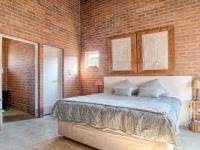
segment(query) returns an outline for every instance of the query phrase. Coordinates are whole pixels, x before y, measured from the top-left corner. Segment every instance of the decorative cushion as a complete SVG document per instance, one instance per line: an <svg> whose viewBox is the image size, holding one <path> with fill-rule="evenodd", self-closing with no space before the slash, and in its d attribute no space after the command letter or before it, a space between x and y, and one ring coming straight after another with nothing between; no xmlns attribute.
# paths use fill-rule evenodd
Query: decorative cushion
<svg viewBox="0 0 200 150"><path fill-rule="evenodd" d="M139 88L135 85L134 85L127 80L124 80L116 84L113 88L113 94L118 95L128 96L132 96L132 94Z"/></svg>
<svg viewBox="0 0 200 150"><path fill-rule="evenodd" d="M163 86L159 83L158 79L154 79L156 80L153 80L146 82L143 84L139 86L139 91L138 96L145 97L152 97L156 98L162 96L166 96L167 94L167 92Z"/></svg>
<svg viewBox="0 0 200 150"><path fill-rule="evenodd" d="M125 96L132 96L133 90L133 88L115 88L114 93L114 95Z"/></svg>

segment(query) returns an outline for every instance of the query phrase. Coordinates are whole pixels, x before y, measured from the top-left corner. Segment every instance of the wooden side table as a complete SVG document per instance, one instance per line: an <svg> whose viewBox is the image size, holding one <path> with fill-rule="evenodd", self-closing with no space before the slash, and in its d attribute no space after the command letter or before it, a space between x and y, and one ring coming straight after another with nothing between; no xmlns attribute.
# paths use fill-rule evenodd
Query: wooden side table
<svg viewBox="0 0 200 150"><path fill-rule="evenodd" d="M200 101L192 101L192 118L190 122L190 129L194 132L200 132Z"/></svg>

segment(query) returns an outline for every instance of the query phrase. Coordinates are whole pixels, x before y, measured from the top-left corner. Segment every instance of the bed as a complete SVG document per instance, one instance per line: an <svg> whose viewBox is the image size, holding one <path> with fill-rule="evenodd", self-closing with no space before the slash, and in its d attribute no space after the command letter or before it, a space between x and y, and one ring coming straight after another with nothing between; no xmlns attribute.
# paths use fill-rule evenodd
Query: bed
<svg viewBox="0 0 200 150"><path fill-rule="evenodd" d="M189 99L191 95L190 91L191 89L191 77L163 77L139 77L127 77L132 83L137 84L156 78L166 87L171 96L158 98L147 98L134 96L130 97L124 96L118 96L112 95L110 91L113 84L125 78L125 77L105 77L104 82L104 93L85 96L81 96L59 100L55 105L53 111L54 117L58 118L59 129L59 133L66 137L87 145L103 150L108 150L112 149L119 150L143 149L148 150L166 150L173 149L172 145L181 146L177 137L178 127L180 122L179 115L182 108L181 103L183 103L183 97ZM174 87L174 82L176 81L175 88ZM176 88L180 86L180 89ZM178 92L181 89L183 91ZM173 95L174 91L176 95ZM184 97L181 93L184 93Z"/></svg>

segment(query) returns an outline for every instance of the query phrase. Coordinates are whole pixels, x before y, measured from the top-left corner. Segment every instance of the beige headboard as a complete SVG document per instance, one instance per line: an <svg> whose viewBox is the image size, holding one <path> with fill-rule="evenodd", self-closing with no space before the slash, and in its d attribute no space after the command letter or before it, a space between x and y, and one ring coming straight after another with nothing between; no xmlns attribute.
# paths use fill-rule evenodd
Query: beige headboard
<svg viewBox="0 0 200 150"><path fill-rule="evenodd" d="M120 81L127 79L131 82L136 85L139 85L147 81L149 81L154 79L158 79L160 82L165 88L169 93L169 96L175 97L181 100L182 102L182 106L180 116L180 125L183 126L188 126L189 119L190 113L189 108L190 102L192 99L192 76L118 76L120 77L112 76L114 77L110 76L108 77L104 77L104 92L107 93L109 92L109 94L112 90L113 85Z"/></svg>

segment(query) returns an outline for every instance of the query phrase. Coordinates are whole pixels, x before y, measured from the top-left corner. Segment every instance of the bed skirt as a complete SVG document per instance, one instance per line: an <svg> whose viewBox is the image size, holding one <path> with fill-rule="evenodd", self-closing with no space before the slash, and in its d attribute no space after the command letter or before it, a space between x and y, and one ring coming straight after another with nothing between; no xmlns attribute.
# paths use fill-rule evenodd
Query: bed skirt
<svg viewBox="0 0 200 150"><path fill-rule="evenodd" d="M113 131L113 132L101 130L102 129L97 129L79 124L62 121L59 120L58 123L59 133L67 138L68 138L81 143L102 150L113 150L111 149L118 150L173 150L173 146L169 144L156 142L141 139L135 138L131 136L126 135L118 134Z"/></svg>

